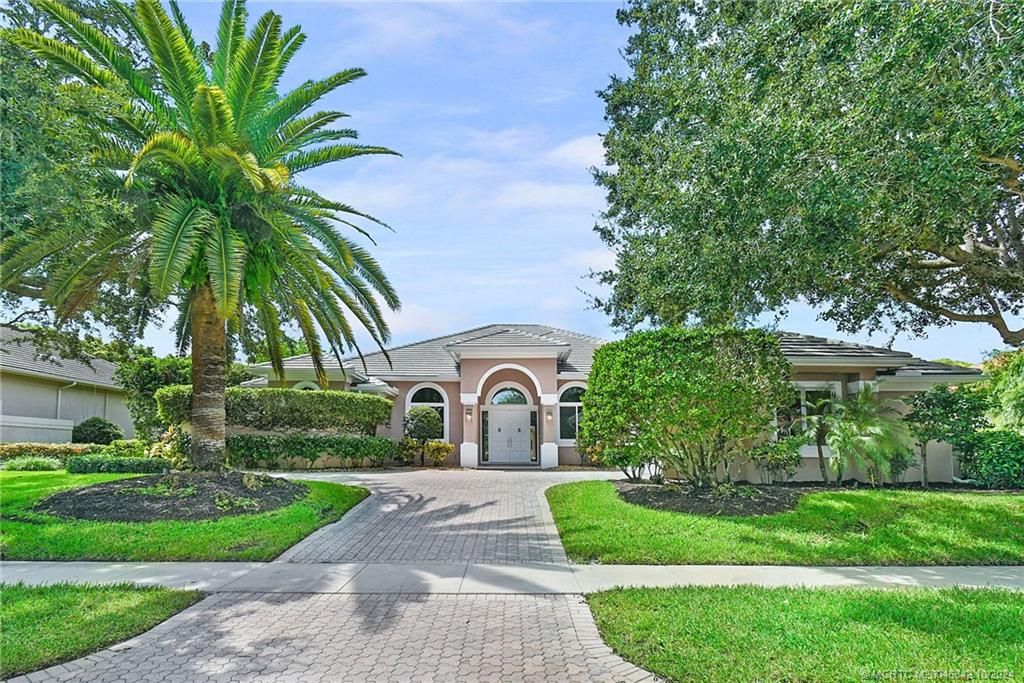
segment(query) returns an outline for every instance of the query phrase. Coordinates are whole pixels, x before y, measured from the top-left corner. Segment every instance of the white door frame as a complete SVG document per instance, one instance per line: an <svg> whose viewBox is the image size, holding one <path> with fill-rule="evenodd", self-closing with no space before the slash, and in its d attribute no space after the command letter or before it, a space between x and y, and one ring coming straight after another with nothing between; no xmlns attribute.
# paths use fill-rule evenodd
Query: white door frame
<svg viewBox="0 0 1024 683"><path fill-rule="evenodd" d="M507 405L485 405L481 406L480 442L482 446L486 436L488 445L488 461L483 461L485 449L481 448L480 459L480 465L518 465L539 466L537 428L533 426L533 422L539 417L537 406L526 404L509 404ZM530 431L529 442L529 459L521 461L510 460L495 461L490 458L490 434L484 435L484 421L488 423L487 429L490 430L491 424L489 417L485 420L483 415L485 413L520 413L525 415L527 427Z"/></svg>

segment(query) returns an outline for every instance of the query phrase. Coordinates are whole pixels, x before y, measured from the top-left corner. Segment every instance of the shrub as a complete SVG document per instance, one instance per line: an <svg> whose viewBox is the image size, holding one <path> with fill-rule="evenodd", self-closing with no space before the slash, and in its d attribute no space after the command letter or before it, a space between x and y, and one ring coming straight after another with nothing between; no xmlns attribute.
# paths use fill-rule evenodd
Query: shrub
<svg viewBox="0 0 1024 683"><path fill-rule="evenodd" d="M187 385L191 383L191 359L187 357L168 356L163 358L144 356L121 362L115 372L115 380L126 391L126 404L133 421L137 437L150 439L161 426L155 394L160 388L177 385ZM252 377L241 364L235 363L228 368L227 385L234 386Z"/></svg>
<svg viewBox="0 0 1024 683"><path fill-rule="evenodd" d="M971 387L950 388L944 385L939 385L915 395L910 400L911 412L905 417L917 442L922 464L922 486L928 487L927 448L929 441L946 441L957 449L977 431L989 426L985 413L989 406L989 399L985 394Z"/></svg>
<svg viewBox="0 0 1024 683"><path fill-rule="evenodd" d="M60 470L63 466L60 460L52 457L38 456L23 456L3 461L3 468L6 470L29 471L43 471Z"/></svg>
<svg viewBox="0 0 1024 683"><path fill-rule="evenodd" d="M171 462L174 469L184 470L190 468L191 462L189 455L190 451L190 436L179 427L171 426L163 432L158 440L150 446L148 453L149 457L160 457L165 458Z"/></svg>
<svg viewBox="0 0 1024 683"><path fill-rule="evenodd" d="M74 473L160 473L171 469L171 462L163 458L139 457L126 457L103 455L86 455L82 456L73 456L67 459L67 472Z"/></svg>
<svg viewBox="0 0 1024 683"><path fill-rule="evenodd" d="M698 486L710 486L717 480L723 465L743 450L743 445L763 435L779 411L791 402L790 365L781 352L777 336L766 331L706 327L689 329L669 328L633 333L621 341L605 344L596 351L583 404L578 441L586 452L611 454L636 464L656 456L664 466Z"/></svg>
<svg viewBox="0 0 1024 683"><path fill-rule="evenodd" d="M147 453L149 444L145 441L140 439L124 440L116 440L102 449L99 454L114 457L135 457L140 458L147 457Z"/></svg>
<svg viewBox="0 0 1024 683"><path fill-rule="evenodd" d="M416 457L422 452L422 446L420 442L414 439L408 438L404 438L397 443L397 453L398 457L404 464L409 465L414 464Z"/></svg>
<svg viewBox="0 0 1024 683"><path fill-rule="evenodd" d="M307 391L288 389L232 387L225 391L226 424L261 430L320 430L344 433L373 434L377 426L390 420L392 405L390 400L379 396L347 391ZM190 421L191 399L191 386L173 386L157 390L156 397L160 418L166 426L179 425Z"/></svg>
<svg viewBox="0 0 1024 683"><path fill-rule="evenodd" d="M73 427L72 434L72 442L106 445L116 440L124 439L124 432L120 427L112 422L101 417L90 417Z"/></svg>
<svg viewBox="0 0 1024 683"><path fill-rule="evenodd" d="M64 463L68 457L96 453L105 447L94 444L50 443L20 442L0 444L0 461L7 461L11 459L23 457L48 457L55 458Z"/></svg>
<svg viewBox="0 0 1024 683"><path fill-rule="evenodd" d="M986 361L983 367L989 378L987 385L987 393L991 400L992 419L997 427L1002 428L1024 431L1024 348L1010 351L999 351Z"/></svg>
<svg viewBox="0 0 1024 683"><path fill-rule="evenodd" d="M420 465L424 464L426 453L426 445L430 440L443 438L443 423L437 411L428 406L413 406L407 411L404 421L404 432L406 437L419 442Z"/></svg>
<svg viewBox="0 0 1024 683"><path fill-rule="evenodd" d="M1024 436L1012 430L989 430L977 432L961 443L960 463L963 477L974 481L981 486L996 488L1024 488Z"/></svg>
<svg viewBox="0 0 1024 683"><path fill-rule="evenodd" d="M765 442L752 448L746 455L754 464L760 472L762 483L768 484L788 481L794 476L801 462L801 447L810 444L811 440L809 435L794 435Z"/></svg>
<svg viewBox="0 0 1024 683"><path fill-rule="evenodd" d="M428 441L423 447L426 458L433 467L440 467L444 466L448 457L454 450L454 444L442 441Z"/></svg>
<svg viewBox="0 0 1024 683"><path fill-rule="evenodd" d="M384 437L364 436L326 436L237 434L227 436L228 464L236 467L255 468L261 467L276 468L285 458L302 458L307 460L309 468L321 456L336 457L357 466L367 459L374 465L384 464L395 457L396 447L394 442Z"/></svg>

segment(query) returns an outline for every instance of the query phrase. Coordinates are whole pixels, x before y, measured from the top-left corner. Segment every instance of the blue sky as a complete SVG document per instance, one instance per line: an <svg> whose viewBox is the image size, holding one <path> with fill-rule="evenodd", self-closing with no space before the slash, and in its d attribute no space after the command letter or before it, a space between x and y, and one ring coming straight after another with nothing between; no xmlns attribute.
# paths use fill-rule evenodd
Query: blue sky
<svg viewBox="0 0 1024 683"><path fill-rule="evenodd" d="M588 168L601 163L602 104L595 92L624 67L619 51L628 33L614 21L618 3L277 3L249 5L251 18L271 8L284 15L285 25L301 24L309 39L289 69L286 87L351 66L363 66L370 75L325 97L322 109L342 109L353 116L343 125L359 129L362 143L388 145L404 156L354 159L306 174L302 181L328 196L349 203L390 223L396 232L377 231L375 251L403 300L403 310L391 319L394 341L398 344L491 322L531 322L551 324L608 338L618 336L602 313L588 309L586 293L596 288L585 273L610 266L612 258L592 230L604 196L593 184ZM986 350L1000 346L997 335L979 325L936 330L925 339L900 336L893 346L931 358L947 355L977 361ZM794 305L779 328L885 344L889 335L840 335L806 306ZM220 3L183 3L183 8L198 37L213 42ZM161 352L171 352L173 336L166 327L149 331L145 341Z"/></svg>

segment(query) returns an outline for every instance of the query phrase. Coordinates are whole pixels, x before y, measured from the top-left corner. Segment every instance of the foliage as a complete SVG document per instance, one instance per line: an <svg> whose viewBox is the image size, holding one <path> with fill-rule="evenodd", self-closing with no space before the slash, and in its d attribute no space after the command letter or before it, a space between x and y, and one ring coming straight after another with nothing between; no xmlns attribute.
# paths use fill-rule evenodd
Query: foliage
<svg viewBox="0 0 1024 683"><path fill-rule="evenodd" d="M426 459L433 467L441 467L445 466L447 459L454 451L454 444L449 442L439 441L429 441L423 445L423 449Z"/></svg>
<svg viewBox="0 0 1024 683"><path fill-rule="evenodd" d="M591 444L587 450L582 450L579 439L577 439L577 448L586 457L588 462L604 466L615 467L622 471L629 481L638 481L643 479L645 473L654 469L660 470L655 457L649 454L645 455L634 449L618 450L613 448L605 449L599 444Z"/></svg>
<svg viewBox="0 0 1024 683"><path fill-rule="evenodd" d="M309 469L321 457L331 457L340 459L343 466L361 466L366 459L374 466L381 466L395 457L397 448L395 442L384 437L366 436L330 436L234 434L227 436L228 464L239 468L266 468L271 469L288 468L282 460L290 458L306 459Z"/></svg>
<svg viewBox="0 0 1024 683"><path fill-rule="evenodd" d="M892 484L901 483L906 472L914 463L914 459L913 452L909 449L899 449L889 455L886 469Z"/></svg>
<svg viewBox="0 0 1024 683"><path fill-rule="evenodd" d="M1014 590L955 587L938 588L902 586L893 589L834 587L689 586L666 588L620 588L586 596L602 638L617 654L666 681L815 681L819 683L914 678L1013 678L1019 668L1020 644L1024 638L1024 595ZM742 649L723 646L729 643L743 643Z"/></svg>
<svg viewBox="0 0 1024 683"><path fill-rule="evenodd" d="M2 461L3 468L7 470L18 471L44 471L59 470L63 468L62 461L54 457L38 456L22 456Z"/></svg>
<svg viewBox="0 0 1024 683"><path fill-rule="evenodd" d="M398 457L404 464L409 465L413 464L417 456L421 454L422 450L422 446L420 442L414 439L408 438L402 438L397 445L397 453Z"/></svg>
<svg viewBox="0 0 1024 683"><path fill-rule="evenodd" d="M604 137L607 169L595 175L607 192L609 207L597 232L617 255L616 269L598 275L614 289L598 302L620 327L643 323L729 322L784 308L802 298L845 331L921 332L929 326L962 321L991 325L1010 346L1024 343L1024 330L1010 326L1024 310L1024 164L1021 123L1024 119L1024 16L1019 3L858 0L831 2L635 0L619 12L619 21L634 30L625 50L629 74L613 78L603 93L609 130Z"/></svg>
<svg viewBox="0 0 1024 683"><path fill-rule="evenodd" d="M99 445L93 444L53 443L18 442L14 443L0 443L0 461L6 462L11 459L25 457L40 457L55 458L64 463L70 456L85 455L99 452L104 448Z"/></svg>
<svg viewBox="0 0 1024 683"><path fill-rule="evenodd" d="M997 427L1013 429L1024 433L1024 349L1020 350L997 352L987 360L983 367L989 378L987 389L991 402L993 421Z"/></svg>
<svg viewBox="0 0 1024 683"><path fill-rule="evenodd" d="M307 391L290 389L233 387L225 391L226 424L261 430L320 430L338 433L346 432L372 434L377 426L390 419L392 404L389 399L364 393L330 390ZM179 425L190 421L191 387L179 385L159 389L155 394L160 420L167 425Z"/></svg>
<svg viewBox="0 0 1024 683"><path fill-rule="evenodd" d="M407 412L404 419L404 432L407 437L424 443L429 440L443 438L443 424L439 415L433 408L426 406L412 406Z"/></svg>
<svg viewBox="0 0 1024 683"><path fill-rule="evenodd" d="M72 443L90 443L102 445L106 445L116 440L124 439L124 432L118 425L101 417L96 416L88 418L72 428Z"/></svg>
<svg viewBox="0 0 1024 683"><path fill-rule="evenodd" d="M806 435L791 435L772 440L769 440L751 448L745 454L761 473L762 483L768 484L788 481L796 474L801 462L801 447L810 443L810 438Z"/></svg>
<svg viewBox="0 0 1024 683"><path fill-rule="evenodd" d="M722 466L741 450L742 444L762 435L791 397L790 366L782 354L777 336L764 331L723 328L667 328L631 334L623 340L606 344L597 349L583 402L578 441L584 451L609 454L633 464L655 459L695 485L708 486L715 482Z"/></svg>
<svg viewBox="0 0 1024 683"><path fill-rule="evenodd" d="M865 386L854 395L845 399L833 399L829 401L827 409L813 419L823 421L827 426L825 441L832 452L830 463L836 475L836 483L841 485L844 471L849 467L857 466L865 472L873 485L881 484L884 474L890 473L890 460L895 457L899 458L898 463L910 457L909 448L911 437L908 427L892 402L879 397L873 387Z"/></svg>
<svg viewBox="0 0 1024 683"><path fill-rule="evenodd" d="M832 565L1019 565L1024 563L1024 496L1013 494L929 491L882 488L834 489L803 495L794 510L768 515L732 516L689 514L652 509L624 502L612 482L588 481L557 485L545 491L564 548L572 562L617 564Z"/></svg>
<svg viewBox="0 0 1024 683"><path fill-rule="evenodd" d="M114 375L116 382L126 391L126 404L132 417L136 434L141 438L150 438L161 426L155 395L158 389L169 386L190 384L192 379L191 359L186 357L168 356L161 358L150 356L142 356L119 363ZM253 377L246 370L244 364L234 363L229 366L227 377L227 386L235 386Z"/></svg>
<svg viewBox="0 0 1024 683"><path fill-rule="evenodd" d="M106 473L161 473L170 470L172 466L170 461L162 458L113 455L103 454L71 456L66 460L66 468L69 474Z"/></svg>
<svg viewBox="0 0 1024 683"><path fill-rule="evenodd" d="M149 457L164 458L171 462L173 469L180 470L190 469L191 463L188 456L189 450L189 441L188 434L178 426L172 425L162 432L158 440L151 445L147 454Z"/></svg>
<svg viewBox="0 0 1024 683"><path fill-rule="evenodd" d="M101 450L99 454L104 456L119 457L144 458L148 456L149 444L147 441L140 439L122 440L115 440Z"/></svg>
<svg viewBox="0 0 1024 683"><path fill-rule="evenodd" d="M1024 488L1024 435L1010 430L984 430L975 433L962 442L960 460L962 477L975 481L980 486L996 488Z"/></svg>
<svg viewBox="0 0 1024 683"><path fill-rule="evenodd" d="M32 510L39 501L59 491L128 477L132 475L104 474L74 475L53 472L31 473L0 472L0 481L4 494L0 502L0 514L4 522L0 534L0 543L4 548L4 559L36 560L185 561L271 561L317 528L335 521L369 494L366 489L320 481L300 482L309 488L309 495L291 505L263 513L202 521L110 522L64 519Z"/></svg>
<svg viewBox="0 0 1024 683"><path fill-rule="evenodd" d="M951 388L945 385L936 385L927 391L916 394L910 398L911 411L905 418L918 442L937 441L945 441L955 446L963 442L978 430L989 426L985 414L989 406L989 401L985 394L968 387Z"/></svg>
<svg viewBox="0 0 1024 683"><path fill-rule="evenodd" d="M294 339L282 333L280 343L281 353L283 357L289 357L309 354L309 349L304 339ZM251 363L265 363L271 360L269 353L263 348L258 348L249 359Z"/></svg>
<svg viewBox="0 0 1024 683"><path fill-rule="evenodd" d="M19 583L3 585L3 600L0 604L0 620L5 626L0 632L0 650L5 654L0 663L0 677L6 679L88 655L147 631L167 618L201 599L203 593L151 586L143 587L129 584L91 585L64 584L41 586L29 586Z"/></svg>

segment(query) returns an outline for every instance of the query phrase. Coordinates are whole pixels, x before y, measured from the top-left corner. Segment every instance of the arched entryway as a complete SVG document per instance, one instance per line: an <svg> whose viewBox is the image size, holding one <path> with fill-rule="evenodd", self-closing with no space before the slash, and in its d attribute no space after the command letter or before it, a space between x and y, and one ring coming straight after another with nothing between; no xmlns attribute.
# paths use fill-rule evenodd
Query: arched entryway
<svg viewBox="0 0 1024 683"><path fill-rule="evenodd" d="M538 464L538 410L533 394L522 384L516 381L506 380L497 383L487 392L484 403L481 407L481 464L497 466L528 466Z"/></svg>

